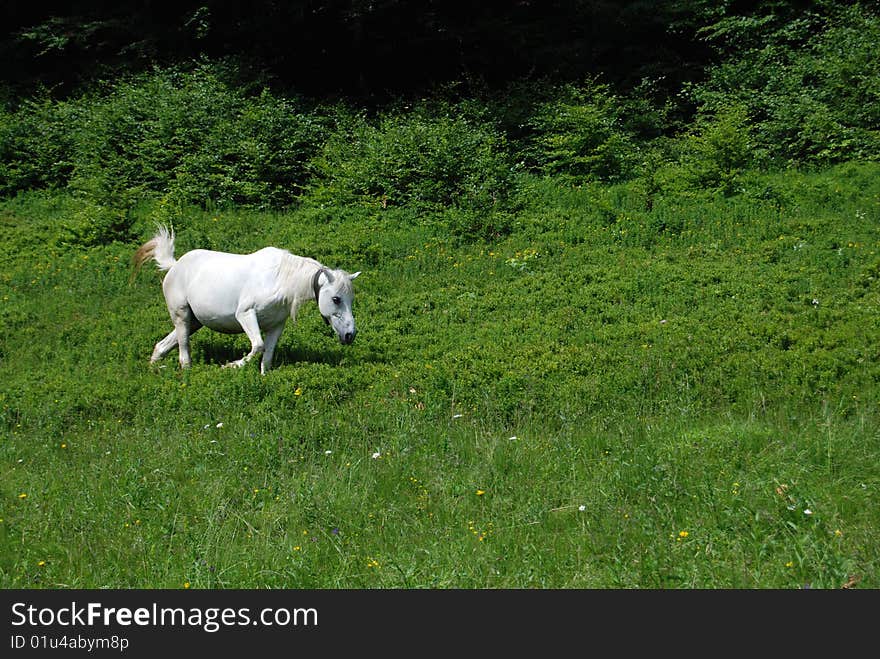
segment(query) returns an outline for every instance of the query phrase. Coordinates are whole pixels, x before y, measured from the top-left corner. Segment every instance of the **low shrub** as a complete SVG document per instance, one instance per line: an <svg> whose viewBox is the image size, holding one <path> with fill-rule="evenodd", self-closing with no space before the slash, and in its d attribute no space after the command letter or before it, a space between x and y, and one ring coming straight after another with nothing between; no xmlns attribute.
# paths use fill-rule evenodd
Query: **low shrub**
<svg viewBox="0 0 880 659"><path fill-rule="evenodd" d="M742 172L753 162L754 156L752 149L751 132L746 111L742 106L721 107L718 112L711 115L701 114L698 118L692 131L684 138L683 145L684 174L688 184L693 188L719 191L726 195L733 194L737 189Z"/></svg>
<svg viewBox="0 0 880 659"><path fill-rule="evenodd" d="M823 19L811 14L767 32L751 46L724 60L709 71L708 80L694 89L694 100L705 110L715 113L733 105L745 106L752 124L755 146L779 162L798 164L828 164L853 159L876 159L880 149L880 81L880 60L876 46L880 38L880 18L863 8L853 7ZM714 34L728 34L728 26L714 26Z"/></svg>
<svg viewBox="0 0 880 659"><path fill-rule="evenodd" d="M624 127L624 105L608 86L589 81L585 86L568 86L562 89L557 97L541 104L530 121L532 137L528 152L530 163L540 172L549 175L564 175L583 180L612 180L624 178L632 173L636 160L636 147L632 136Z"/></svg>
<svg viewBox="0 0 880 659"><path fill-rule="evenodd" d="M383 116L374 122L361 115L343 124L330 136L315 164L322 179L323 194L337 201L367 200L384 205L408 205L435 210L452 207L478 212L488 212L505 206L509 198L513 180L513 168L507 154L505 138L489 126L454 116L431 116L424 112L414 111L407 114Z"/></svg>
<svg viewBox="0 0 880 659"><path fill-rule="evenodd" d="M307 187L311 173L309 163L323 141L323 124L312 115L298 111L292 101L277 98L264 89L260 96L248 100L239 111L221 119L208 133L201 148L182 157L173 185L187 201L194 203L208 202L219 205L239 205L266 208L284 207L294 202Z"/></svg>
<svg viewBox="0 0 880 659"><path fill-rule="evenodd" d="M65 187L74 168L74 156L78 125L82 122L86 113L82 105L75 103L56 102L47 98L26 100L16 111L0 111L0 195L7 196L26 189Z"/></svg>
<svg viewBox="0 0 880 659"><path fill-rule="evenodd" d="M9 195L25 189L66 186L93 197L98 203L119 206L122 198L128 205L139 197L172 194L202 206L231 204L277 208L291 203L304 191L309 175L308 164L323 140L321 122L309 113L298 110L296 100L277 98L267 91L252 96L227 84L222 75L208 64L187 71L175 69L159 70L116 83L105 94L63 101L32 101L0 115L0 194Z"/></svg>

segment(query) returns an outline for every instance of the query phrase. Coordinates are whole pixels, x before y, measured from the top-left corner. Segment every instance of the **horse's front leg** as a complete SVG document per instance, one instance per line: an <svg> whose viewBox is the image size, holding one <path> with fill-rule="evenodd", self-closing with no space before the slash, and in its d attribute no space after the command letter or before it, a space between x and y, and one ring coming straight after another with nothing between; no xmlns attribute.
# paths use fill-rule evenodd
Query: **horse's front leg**
<svg viewBox="0 0 880 659"><path fill-rule="evenodd" d="M277 326L273 327L267 331L265 340L263 356L261 362L261 374L264 374L271 369L273 359L274 351L286 323L281 321Z"/></svg>
<svg viewBox="0 0 880 659"><path fill-rule="evenodd" d="M239 367L243 366L247 363L255 356L264 352L264 344L256 312L253 308L236 312L236 318L251 343L251 351L241 359L226 364L225 367Z"/></svg>

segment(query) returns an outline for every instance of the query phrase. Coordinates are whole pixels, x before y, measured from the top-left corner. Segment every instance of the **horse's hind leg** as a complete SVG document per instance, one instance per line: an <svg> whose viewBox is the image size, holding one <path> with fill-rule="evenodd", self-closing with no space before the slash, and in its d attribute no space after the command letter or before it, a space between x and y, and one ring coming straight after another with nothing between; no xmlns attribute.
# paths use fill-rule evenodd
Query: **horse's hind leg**
<svg viewBox="0 0 880 659"><path fill-rule="evenodd" d="M154 363L165 357L173 348L177 346L177 335L176 330L173 330L156 344L149 362Z"/></svg>
<svg viewBox="0 0 880 659"><path fill-rule="evenodd" d="M161 349L167 349L163 355L170 351L176 342L179 350L179 361L182 368L187 368L191 366L191 360L189 346L189 337L203 326L196 318L188 304L186 306L172 311L171 316L175 327L174 331L157 344L154 355Z"/></svg>

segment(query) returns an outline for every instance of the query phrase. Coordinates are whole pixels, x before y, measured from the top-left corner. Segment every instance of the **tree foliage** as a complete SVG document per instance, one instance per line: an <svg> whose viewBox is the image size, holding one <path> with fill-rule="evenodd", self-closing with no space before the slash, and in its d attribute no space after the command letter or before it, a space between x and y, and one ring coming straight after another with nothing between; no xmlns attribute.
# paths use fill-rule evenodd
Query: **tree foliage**
<svg viewBox="0 0 880 659"><path fill-rule="evenodd" d="M563 178L573 184L641 178L649 200L664 187L736 195L745 169L754 166L809 166L878 158L880 147L880 2L852 6L832 0L753 3L669 0L663 1L491 2L469 7L452 3L404 3L399 0L223 3L204 0L158 9L149 3L69 3L57 11L12 2L2 6L6 33L0 44L0 67L4 72L0 110L0 195L36 188L69 188L92 198L113 225L137 199L160 196L181 203L281 208L305 199L317 205L362 202L437 212L450 208L462 212L451 225L459 235L490 236L502 232L519 197L520 173Z"/></svg>
<svg viewBox="0 0 880 659"><path fill-rule="evenodd" d="M714 25L706 32L726 50L728 42L743 34L752 35L752 39L738 40L745 44L709 71L708 81L694 89L694 96L700 107L712 111L734 104L746 107L754 129L755 146L764 154L777 161L828 163L851 158L876 159L880 150L880 22L877 15L859 7L838 8L826 16L810 13L781 24L773 14L757 17L730 17Z"/></svg>
<svg viewBox="0 0 880 659"><path fill-rule="evenodd" d="M25 88L37 81L68 94L94 79L203 56L212 58L235 57L272 77L282 87L313 95L339 94L379 99L429 89L447 80L465 80L499 86L520 78L578 79L600 73L625 84L637 84L644 77L668 77L672 86L698 75L708 50L693 32L695 14L683 11L675 2L584 0L494 0L479 3L407 2L400 0L253 0L182 0L178 3L73 1L53 7L38 3L4 3L0 15L6 33L0 42L0 69L3 78Z"/></svg>

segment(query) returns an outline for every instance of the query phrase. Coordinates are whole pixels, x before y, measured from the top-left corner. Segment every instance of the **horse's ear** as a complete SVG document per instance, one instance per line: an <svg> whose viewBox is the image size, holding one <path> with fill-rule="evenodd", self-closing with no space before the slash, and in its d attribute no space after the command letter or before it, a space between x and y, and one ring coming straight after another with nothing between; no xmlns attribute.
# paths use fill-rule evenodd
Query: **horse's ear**
<svg viewBox="0 0 880 659"><path fill-rule="evenodd" d="M361 271L358 271L349 275L349 279L352 280L358 277L361 273Z"/></svg>

